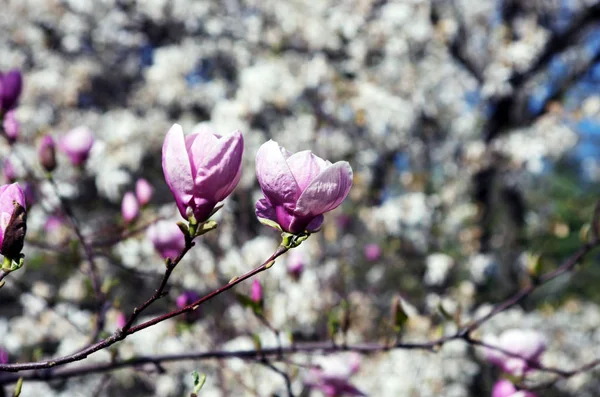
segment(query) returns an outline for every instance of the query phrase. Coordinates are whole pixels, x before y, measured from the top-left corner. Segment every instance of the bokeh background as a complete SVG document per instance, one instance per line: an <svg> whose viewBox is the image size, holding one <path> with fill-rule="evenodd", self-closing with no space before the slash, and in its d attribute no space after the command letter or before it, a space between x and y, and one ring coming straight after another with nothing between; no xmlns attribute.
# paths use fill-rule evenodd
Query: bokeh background
<svg viewBox="0 0 600 397"><path fill-rule="evenodd" d="M265 290L265 317L287 340L328 340L328 315L348 306L351 320L346 337L349 342L382 341L390 337L389 312L393 298L401 295L413 310L401 337L408 341L424 341L454 330L457 326L440 314L440 306L467 322L527 283L530 257L540 254L542 271L553 269L581 244L582 231L590 220L600 181L600 3L590 0L464 0L444 1L410 0L144 0L2 0L0 16L0 71L18 67L24 72L24 90L17 114L22 136L14 148L2 143L0 152L35 189L36 201L30 210L26 267L10 276L0 293L0 343L14 362L68 354L85 345L94 323L93 296L86 273L86 262L68 226L48 233L47 219L61 214L53 189L28 173L28 161L35 166L35 144L44 133L59 137L81 124L92 129L97 140L84 170L74 169L63 156L55 176L61 193L68 198L90 242L114 237L121 231L120 200L140 176L154 184L155 197L139 223L159 216L177 221L179 216L162 176L161 145L168 128L177 121L188 131L205 122L222 135L240 129L245 139L244 170L240 184L218 215L219 229L203 237L174 273L169 296L150 308L147 317L173 309L176 296L187 289L205 293L264 261L277 246L280 236L256 221L253 205L261 195L254 173L254 156L260 144L272 138L291 151L310 149L323 158L349 161L354 169L354 187L345 203L326 217L325 228L296 250L305 270L297 281L287 273L287 256L259 278ZM543 287L534 296L483 325L480 335L495 334L510 328L537 329L545 334L550 345L541 362L568 370L600 356L600 269L593 255L574 272ZM201 396L285 396L283 378L259 364L233 360L165 364L53 382L24 382L23 395L65 396L190 395L192 369L208 374ZM352 382L370 396L488 396L499 373L472 348L458 341L444 346L439 352L397 351L365 357ZM168 321L132 336L111 350L91 355L86 362L108 361L112 352L122 358L153 354L252 348L256 334L264 346L276 346L275 336L229 293L201 307L200 319ZM110 302L105 330L112 333L118 312L128 312L153 292L164 266L143 232L128 240L94 249ZM545 389L543 396L596 396L600 387L598 372L590 371ZM281 367L290 375L297 395L318 396L303 385L307 365L319 357L295 355ZM250 282L236 289L249 294Z"/></svg>

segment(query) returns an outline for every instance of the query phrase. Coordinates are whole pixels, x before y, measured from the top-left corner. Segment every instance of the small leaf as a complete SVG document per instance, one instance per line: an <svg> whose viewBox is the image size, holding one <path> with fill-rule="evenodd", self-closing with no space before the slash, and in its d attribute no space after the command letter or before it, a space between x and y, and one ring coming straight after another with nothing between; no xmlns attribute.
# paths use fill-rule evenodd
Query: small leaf
<svg viewBox="0 0 600 397"><path fill-rule="evenodd" d="M340 323L338 313L337 315L336 310L333 310L329 312L328 317L328 327L329 335L332 339L333 338L339 330L341 325Z"/></svg>
<svg viewBox="0 0 600 397"><path fill-rule="evenodd" d="M238 301L243 307L250 308L253 312L254 314L258 316L262 316L263 311L262 306L262 301L258 302L257 302L253 300L249 297L245 295L238 293L236 293L236 297Z"/></svg>
<svg viewBox="0 0 600 397"><path fill-rule="evenodd" d="M253 342L257 351L261 351L262 347L262 344L260 338L257 334L252 334L252 336Z"/></svg>
<svg viewBox="0 0 600 397"><path fill-rule="evenodd" d="M15 387L15 390L13 394L13 397L18 397L20 396L23 383L23 377L19 378Z"/></svg>
<svg viewBox="0 0 600 397"><path fill-rule="evenodd" d="M395 296L392 302L391 310L391 314L392 324L395 332L399 334L409 317L408 316L403 307L401 298L399 296Z"/></svg>
<svg viewBox="0 0 600 397"><path fill-rule="evenodd" d="M194 378L193 385L193 393L195 394L199 392L204 385L207 377L204 373L200 375L198 371L193 371L192 374L193 380Z"/></svg>

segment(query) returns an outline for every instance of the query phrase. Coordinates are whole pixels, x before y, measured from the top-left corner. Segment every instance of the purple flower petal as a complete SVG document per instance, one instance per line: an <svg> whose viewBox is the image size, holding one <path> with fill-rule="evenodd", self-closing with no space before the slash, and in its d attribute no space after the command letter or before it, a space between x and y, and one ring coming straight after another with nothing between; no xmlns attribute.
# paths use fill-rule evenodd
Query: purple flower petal
<svg viewBox="0 0 600 397"><path fill-rule="evenodd" d="M352 170L348 162L340 161L328 167L317 176L303 192L299 198L296 207L296 213L307 216L312 214L317 215L333 210L341 204L348 194L352 185L352 179L353 175Z"/></svg>
<svg viewBox="0 0 600 397"><path fill-rule="evenodd" d="M304 191L314 178L320 174L330 163L316 156L311 151L307 150L293 154L287 159L287 163L299 187L300 191Z"/></svg>
<svg viewBox="0 0 600 397"><path fill-rule="evenodd" d="M163 143L162 154L162 165L165 179L175 199L181 215L187 219L186 210L187 205L192 198L194 189L194 182L187 150L185 144L182 127L175 123L168 132Z"/></svg>
<svg viewBox="0 0 600 397"><path fill-rule="evenodd" d="M274 141L270 140L262 145L259 149L256 156L256 175L262 190L269 202L273 205L285 205L288 209L293 209L301 191L286 161L290 155Z"/></svg>

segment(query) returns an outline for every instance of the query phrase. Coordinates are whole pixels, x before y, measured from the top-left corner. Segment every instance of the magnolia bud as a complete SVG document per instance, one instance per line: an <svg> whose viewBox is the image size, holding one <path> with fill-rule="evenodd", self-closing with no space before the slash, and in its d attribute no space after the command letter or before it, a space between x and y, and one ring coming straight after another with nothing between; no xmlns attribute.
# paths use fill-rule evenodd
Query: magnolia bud
<svg viewBox="0 0 600 397"><path fill-rule="evenodd" d="M0 187L0 253L8 258L13 259L18 257L23 247L26 230L26 205L24 193L17 183Z"/></svg>
<svg viewBox="0 0 600 397"><path fill-rule="evenodd" d="M48 172L52 172L56 167L56 158L55 143L53 139L50 135L47 135L42 138L38 151L38 155L40 163L44 169Z"/></svg>

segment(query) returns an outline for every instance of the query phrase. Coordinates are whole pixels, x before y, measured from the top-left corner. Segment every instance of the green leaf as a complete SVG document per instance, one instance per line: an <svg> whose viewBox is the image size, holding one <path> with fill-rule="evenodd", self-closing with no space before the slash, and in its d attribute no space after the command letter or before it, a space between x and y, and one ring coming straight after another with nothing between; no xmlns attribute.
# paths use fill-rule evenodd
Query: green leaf
<svg viewBox="0 0 600 397"><path fill-rule="evenodd" d="M13 394L13 397L18 397L20 396L23 382L23 377L19 378L15 387L15 390Z"/></svg>
<svg viewBox="0 0 600 397"><path fill-rule="evenodd" d="M192 374L193 380L194 378L193 385L193 393L195 394L199 392L204 385L207 377L205 373L201 374L200 375L198 371L193 371Z"/></svg>
<svg viewBox="0 0 600 397"><path fill-rule="evenodd" d="M401 331L409 317L405 311L400 297L396 296L393 300L391 310L392 324L395 332L398 333Z"/></svg>
<svg viewBox="0 0 600 397"><path fill-rule="evenodd" d="M236 298L240 304L244 307L249 308L253 311L254 314L258 316L262 316L263 310L263 306L262 301L258 302L256 302L249 297L245 295L238 293L236 293Z"/></svg>

